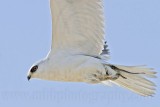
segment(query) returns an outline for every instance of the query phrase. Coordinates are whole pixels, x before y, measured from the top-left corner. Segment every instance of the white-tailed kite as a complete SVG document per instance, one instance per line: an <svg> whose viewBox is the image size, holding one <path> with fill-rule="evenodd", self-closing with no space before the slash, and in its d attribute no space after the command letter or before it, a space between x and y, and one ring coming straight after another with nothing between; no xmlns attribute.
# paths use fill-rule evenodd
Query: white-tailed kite
<svg viewBox="0 0 160 107"><path fill-rule="evenodd" d="M52 17L52 43L51 50L46 58L37 63L33 65L28 73L28 80L32 78L37 78L41 79L54 81L73 82L83 82L95 84L96 83L100 83L105 84L109 82L113 83L128 89L143 96L152 96L155 92L155 84L146 78L149 77L154 78L156 73L157 72L153 72L153 69L147 68L143 66L125 66L109 64L108 61L108 50L106 49L107 45L106 44L104 45L104 24L103 4L103 0L50 0L51 11ZM103 44L104 48L103 50Z"/></svg>

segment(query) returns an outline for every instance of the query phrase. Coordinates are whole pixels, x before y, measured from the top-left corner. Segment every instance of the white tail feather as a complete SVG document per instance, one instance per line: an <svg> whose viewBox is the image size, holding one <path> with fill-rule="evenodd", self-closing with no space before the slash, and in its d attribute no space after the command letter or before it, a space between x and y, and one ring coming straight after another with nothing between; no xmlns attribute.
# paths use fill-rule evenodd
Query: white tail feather
<svg viewBox="0 0 160 107"><path fill-rule="evenodd" d="M143 75L143 74L148 77L155 78L156 76L155 77L156 72L155 71L154 73L152 68L147 68L144 66L128 66L114 65L118 68L121 69L134 73L139 73Z"/></svg>
<svg viewBox="0 0 160 107"><path fill-rule="evenodd" d="M118 69L112 69L120 73L121 76L117 79L116 80L112 80L111 82L120 86L128 89L134 92L143 96L152 96L155 92L155 87L156 85L152 82L150 80L146 79L146 77L150 77L153 78L157 76L155 76L156 72L152 72L153 69L146 68L143 66L127 66L113 65ZM125 72L126 71L128 72ZM124 77L126 78L123 78Z"/></svg>

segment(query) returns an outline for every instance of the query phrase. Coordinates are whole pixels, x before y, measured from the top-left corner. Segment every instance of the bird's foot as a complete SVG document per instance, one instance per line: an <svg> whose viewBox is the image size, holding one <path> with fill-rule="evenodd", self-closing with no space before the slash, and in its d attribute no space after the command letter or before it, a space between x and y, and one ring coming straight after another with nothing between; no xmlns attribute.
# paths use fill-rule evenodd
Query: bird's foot
<svg viewBox="0 0 160 107"><path fill-rule="evenodd" d="M118 79L120 75L118 73L114 75L107 75L107 78L110 80L114 80Z"/></svg>

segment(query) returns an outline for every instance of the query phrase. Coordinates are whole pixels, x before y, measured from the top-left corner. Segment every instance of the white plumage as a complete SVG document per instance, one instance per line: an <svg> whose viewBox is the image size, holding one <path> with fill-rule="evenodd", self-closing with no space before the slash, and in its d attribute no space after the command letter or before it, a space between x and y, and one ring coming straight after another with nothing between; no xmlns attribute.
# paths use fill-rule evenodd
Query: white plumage
<svg viewBox="0 0 160 107"><path fill-rule="evenodd" d="M107 84L107 82L113 83L128 89L134 92L144 96L152 96L155 92L155 84L146 78L149 77L155 78L155 72L152 72L152 69L146 68L143 66L125 66L109 64L107 61L108 57L104 54L110 52L106 49L107 45L103 48L104 39L104 25L103 4L103 0L50 0L52 19L52 45L51 50L46 58L41 61L33 66L28 73L28 79L33 78L37 78L46 80L72 82L79 82L96 83L100 83ZM101 55L102 48L103 52Z"/></svg>
<svg viewBox="0 0 160 107"><path fill-rule="evenodd" d="M102 0L51 0L50 3L51 7L52 21L52 27L53 33L52 31L53 38L52 47L52 51L55 52L62 50L68 51L72 53L82 53L92 55L99 55L103 47L104 39L104 26L103 13L103 9Z"/></svg>

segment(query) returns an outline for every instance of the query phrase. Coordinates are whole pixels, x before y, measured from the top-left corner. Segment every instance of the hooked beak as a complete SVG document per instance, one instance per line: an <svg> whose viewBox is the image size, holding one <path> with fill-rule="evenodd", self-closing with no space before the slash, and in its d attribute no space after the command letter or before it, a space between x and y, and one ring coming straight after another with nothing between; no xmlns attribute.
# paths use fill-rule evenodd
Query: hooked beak
<svg viewBox="0 0 160 107"><path fill-rule="evenodd" d="M27 77L28 81L32 78L31 77L29 74Z"/></svg>

